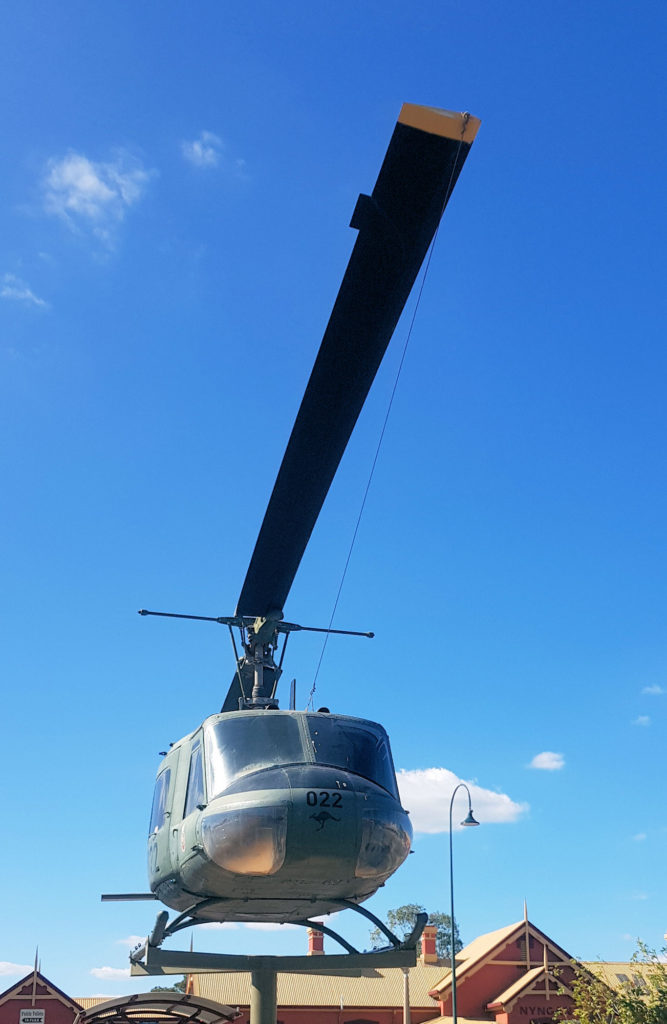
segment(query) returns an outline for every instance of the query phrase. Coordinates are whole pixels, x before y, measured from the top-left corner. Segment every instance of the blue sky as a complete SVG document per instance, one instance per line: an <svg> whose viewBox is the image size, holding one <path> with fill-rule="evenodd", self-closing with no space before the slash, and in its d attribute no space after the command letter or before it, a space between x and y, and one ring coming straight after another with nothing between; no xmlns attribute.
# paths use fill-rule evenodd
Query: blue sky
<svg viewBox="0 0 667 1024"><path fill-rule="evenodd" d="M0 966L9 985L40 950L44 972L74 996L147 987L124 977L128 941L152 928L154 905L100 905L100 892L144 890L147 821L158 752L219 708L233 671L228 639L217 627L138 618L138 607L231 615L286 441L355 237L348 224L358 193L372 188L402 101L469 110L483 122L440 231L335 624L375 632L376 640L331 639L316 688L321 704L384 722L418 831L414 855L369 906L378 914L408 901L448 909L446 806L458 778L473 784L474 807L484 827L455 835L457 915L464 940L520 918L525 897L531 918L575 956L624 960L638 938L659 947L665 930L667 830L664 790L667 703L665 413L665 166L664 61L667 9L663 3L434 2L129 4L9 0L0 16L0 335L2 450L3 887ZM285 612L310 626L328 622L405 339L407 316L397 331L309 547ZM306 946L301 931L201 930L199 949L293 952ZM305 704L322 639L293 638L287 667ZM363 943L366 929L353 922L345 931Z"/></svg>

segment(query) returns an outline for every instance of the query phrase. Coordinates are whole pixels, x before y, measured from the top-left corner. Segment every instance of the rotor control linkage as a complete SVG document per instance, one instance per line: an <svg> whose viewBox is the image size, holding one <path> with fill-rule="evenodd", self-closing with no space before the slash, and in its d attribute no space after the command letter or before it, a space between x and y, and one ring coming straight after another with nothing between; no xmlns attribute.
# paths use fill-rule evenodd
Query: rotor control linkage
<svg viewBox="0 0 667 1024"><path fill-rule="evenodd" d="M236 661L236 682L230 689L221 710L226 711L260 708L273 709L278 707L275 695L288 639L291 632L304 631L373 638L375 633L318 627L309 627L284 621L280 610L272 610L262 617L242 615L213 617L178 613L168 613L140 609L138 614L213 622L228 626ZM243 654L239 656L234 633L234 627L240 630ZM278 664L273 656L277 653L279 633L285 635Z"/></svg>
<svg viewBox="0 0 667 1024"><path fill-rule="evenodd" d="M216 617L152 611L141 608L137 613L143 616L149 615L163 617L171 617L202 621L208 621L229 626L253 629L256 634L265 623L270 623L273 631L281 633L288 633L298 631L307 631L331 634L356 636L374 638L375 634L371 631L356 631L336 629L328 627L310 627L274 619L258 619L248 616L222 616Z"/></svg>

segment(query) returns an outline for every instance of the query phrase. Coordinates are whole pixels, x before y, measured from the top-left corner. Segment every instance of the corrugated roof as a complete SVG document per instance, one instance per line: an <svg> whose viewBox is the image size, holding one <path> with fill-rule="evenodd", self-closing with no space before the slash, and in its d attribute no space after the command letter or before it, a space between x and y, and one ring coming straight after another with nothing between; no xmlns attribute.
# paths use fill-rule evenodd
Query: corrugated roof
<svg viewBox="0 0 667 1024"><path fill-rule="evenodd" d="M646 972L651 970L650 965L646 965L630 961L632 962L582 962L582 966L586 968L612 988L617 989L632 982L637 978L642 978Z"/></svg>
<svg viewBox="0 0 667 1024"><path fill-rule="evenodd" d="M277 1000L279 1006L339 1007L342 999L344 1007L399 1007L403 1005L403 971L400 967L381 970L367 970L358 978L297 973L279 973L277 980ZM194 976L195 994L230 1005L250 1005L250 972L224 974L200 974ZM420 960L409 972L410 1002L413 1007L432 1007L437 1011L437 1001L427 994L443 976L443 964L424 964Z"/></svg>

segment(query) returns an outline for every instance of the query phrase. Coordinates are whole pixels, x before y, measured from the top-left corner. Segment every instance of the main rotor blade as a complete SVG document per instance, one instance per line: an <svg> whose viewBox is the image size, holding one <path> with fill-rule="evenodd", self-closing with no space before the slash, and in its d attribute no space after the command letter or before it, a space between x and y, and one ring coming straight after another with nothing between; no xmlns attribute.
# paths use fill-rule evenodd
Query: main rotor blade
<svg viewBox="0 0 667 1024"><path fill-rule="evenodd" d="M350 225L359 231L321 346L294 425L258 537L236 609L236 615L263 616L283 608L302 557L341 458L476 133L480 122L469 116L406 103L402 109L371 196L360 195Z"/></svg>

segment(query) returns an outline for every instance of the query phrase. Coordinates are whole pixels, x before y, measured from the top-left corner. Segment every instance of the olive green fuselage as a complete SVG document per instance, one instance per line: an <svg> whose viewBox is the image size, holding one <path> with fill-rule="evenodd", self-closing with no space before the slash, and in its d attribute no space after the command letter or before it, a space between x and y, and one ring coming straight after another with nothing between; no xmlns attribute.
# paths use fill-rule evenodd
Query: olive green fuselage
<svg viewBox="0 0 667 1024"><path fill-rule="evenodd" d="M410 850L411 828L407 813L400 805L386 732L378 725L364 720L321 713L261 710L233 712L209 717L199 730L175 744L159 767L148 848L150 887L162 902L179 911L191 910L195 917L214 920L283 921L298 920L340 909L342 900L360 902L370 897L401 864Z"/></svg>

